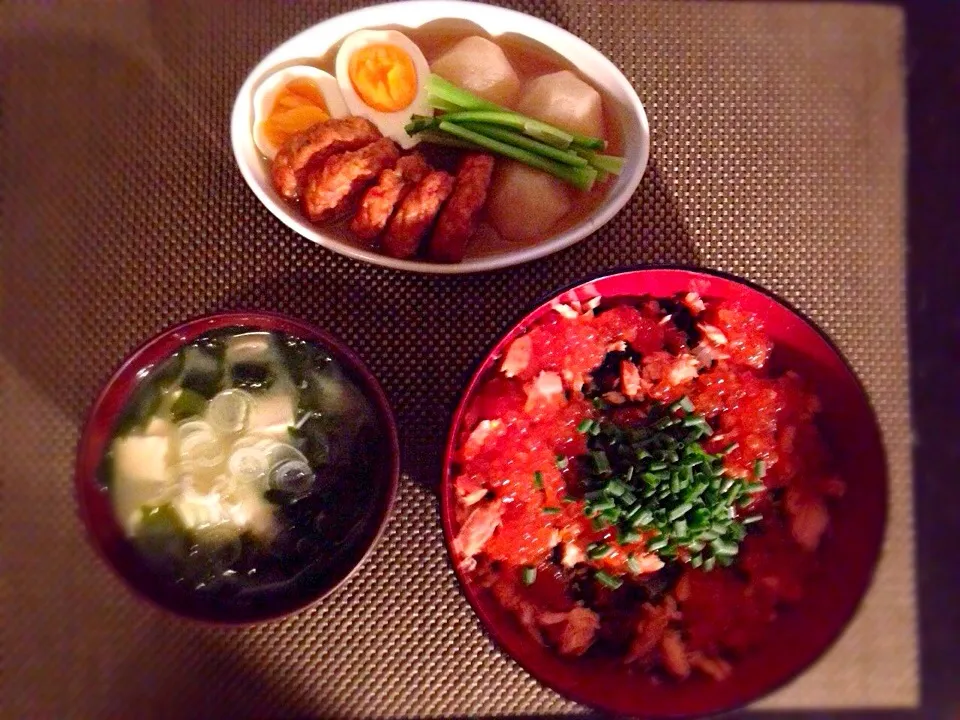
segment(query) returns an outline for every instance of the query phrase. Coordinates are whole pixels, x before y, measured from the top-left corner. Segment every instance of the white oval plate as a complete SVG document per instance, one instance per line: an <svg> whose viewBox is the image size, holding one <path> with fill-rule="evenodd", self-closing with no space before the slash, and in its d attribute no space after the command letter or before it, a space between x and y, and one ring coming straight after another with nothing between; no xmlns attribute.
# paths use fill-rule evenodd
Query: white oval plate
<svg viewBox="0 0 960 720"><path fill-rule="evenodd" d="M508 9L457 0L411 0L368 7L331 18L304 31L285 42L263 58L243 83L235 102L231 120L231 140L236 161L246 182L263 204L281 221L300 235L338 253L374 264L395 269L428 273L457 274L491 270L516 265L546 256L580 241L608 222L628 201L638 186L648 163L650 140L648 121L641 101L625 76L604 55L576 36L548 22ZM493 37L507 34L522 35L542 44L574 63L579 71L604 94L607 111L615 114L625 141L625 169L607 191L606 197L593 213L575 225L536 244L519 246L494 254L467 258L459 264L443 264L392 258L352 244L341 233L313 225L300 215L298 209L286 203L273 188L267 166L256 147L253 137L253 96L261 81L279 68L322 56L348 34L360 29L392 25L415 28L439 19L458 19L474 23Z"/></svg>

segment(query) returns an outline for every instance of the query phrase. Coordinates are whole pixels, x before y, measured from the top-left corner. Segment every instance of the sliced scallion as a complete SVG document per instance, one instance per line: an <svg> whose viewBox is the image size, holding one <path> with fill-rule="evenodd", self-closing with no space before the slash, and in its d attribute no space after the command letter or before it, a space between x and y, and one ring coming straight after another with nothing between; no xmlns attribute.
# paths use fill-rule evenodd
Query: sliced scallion
<svg viewBox="0 0 960 720"><path fill-rule="evenodd" d="M603 571L596 571L594 575L595 579L603 585L611 589L618 589L624 583L621 579L613 576Z"/></svg>

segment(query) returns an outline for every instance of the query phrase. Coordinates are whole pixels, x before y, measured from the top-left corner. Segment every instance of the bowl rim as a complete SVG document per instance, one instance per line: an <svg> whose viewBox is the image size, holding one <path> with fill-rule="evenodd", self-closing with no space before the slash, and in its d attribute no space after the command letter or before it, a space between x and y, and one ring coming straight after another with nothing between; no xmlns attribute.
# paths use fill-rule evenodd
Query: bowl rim
<svg viewBox="0 0 960 720"><path fill-rule="evenodd" d="M400 449L396 420L389 398L376 377L363 360L352 348L329 331L305 320L278 312L240 309L205 313L168 326L144 340L127 353L102 385L86 413L76 445L73 475L73 489L79 518L88 542L98 557L136 598L173 616L204 625L243 627L276 621L302 612L314 606L340 589L368 560L382 539L393 513L399 486L400 470ZM97 491L91 470L99 463L103 453L96 453L92 436L98 420L117 383L128 374L141 371L150 364L142 361L160 344L176 339L180 347L207 332L230 327L236 327L284 332L323 344L353 373L361 389L372 403L384 433L390 458L388 471L384 475L386 487L376 531L372 534L358 559L341 578L318 594L288 607L247 618L238 618L192 614L166 603L132 582L105 547L90 515L88 492Z"/></svg>
<svg viewBox="0 0 960 720"><path fill-rule="evenodd" d="M235 163L248 187L271 214L300 237L346 257L395 270L427 274L454 275L485 272L516 266L545 257L582 241L606 224L626 205L635 193L649 163L651 140L649 122L642 102L633 86L620 69L600 51L570 31L535 16L507 8L462 0L401 0L361 8L327 18L287 38L264 55L246 75L236 95L230 117L230 139ZM451 264L396 259L326 236L262 187L244 157L245 136L253 134L249 125L249 107L258 85L269 71L292 59L282 60L286 48L328 23L350 26L349 32L378 24L376 20L384 11L395 17L411 6L436 13L434 19L463 19L481 24L483 16L495 15L514 20L522 27L560 38L578 48L578 52L591 53L626 98L625 112L636 117L641 131L636 165L617 193L610 193L595 211L573 226L543 242L504 252Z"/></svg>
<svg viewBox="0 0 960 720"><path fill-rule="evenodd" d="M883 473L879 479L883 492L882 515L879 519L880 540L871 550L865 580L856 600L825 644L810 657L802 659L793 670L751 697L738 698L725 705L702 712L639 713L635 716L661 720L668 718L685 719L728 714L767 696L795 680L831 649L843 635L858 612L875 581L889 519L889 463L882 433L874 406L860 378L845 355L825 331L803 312L774 292L755 282L723 270L680 264L640 263L615 267L587 274L574 281L540 295L490 343L465 374L466 380L451 416L441 464L441 474L437 487L442 529L447 558L461 591L474 613L478 623L493 645L541 684L566 698L597 711L619 715L620 711L604 704L602 699L582 693L579 687L563 685L536 669L533 662L518 657L509 650L499 623L492 619L480 599L480 593L462 572L455 561L452 546L455 535L454 504L451 499L452 463L463 415L484 368L499 345L520 328L544 305L558 300L566 293L606 278L642 272L665 272L721 279L757 292L783 307L815 332L840 361L845 373L854 384L872 420L870 431L874 437Z"/></svg>

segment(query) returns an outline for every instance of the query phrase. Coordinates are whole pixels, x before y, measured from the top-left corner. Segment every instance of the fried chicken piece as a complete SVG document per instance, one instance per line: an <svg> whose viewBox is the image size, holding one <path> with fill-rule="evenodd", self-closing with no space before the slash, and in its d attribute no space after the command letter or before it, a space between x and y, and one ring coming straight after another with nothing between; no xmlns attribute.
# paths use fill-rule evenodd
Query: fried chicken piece
<svg viewBox="0 0 960 720"><path fill-rule="evenodd" d="M318 223L337 218L347 211L366 186L384 170L393 167L399 157L399 150L391 139L382 138L357 150L340 153L329 158L322 167L314 171L308 176L301 200L304 214L313 222Z"/></svg>
<svg viewBox="0 0 960 720"><path fill-rule="evenodd" d="M427 246L427 257L438 262L456 263L462 261L468 240L476 230L479 213L485 204L494 166L494 159L491 155L482 153L471 153L464 156L459 167L454 190L440 214Z"/></svg>
<svg viewBox="0 0 960 720"><path fill-rule="evenodd" d="M402 202L390 222L382 242L383 250L387 255L397 258L408 258L414 255L418 250L423 238L432 224L444 201L448 198L454 187L454 177L443 171L433 170L411 189Z"/></svg>
<svg viewBox="0 0 960 720"><path fill-rule="evenodd" d="M400 158L395 167L381 172L377 183L368 189L360 203L360 207L350 224L351 231L363 240L372 240L381 234L392 216L395 209L414 185L421 180L431 169L421 155L416 153Z"/></svg>
<svg viewBox="0 0 960 720"><path fill-rule="evenodd" d="M294 200L299 195L308 170L319 165L333 154L356 150L383 137L378 129L367 119L354 116L341 119L332 119L317 124L306 130L291 137L281 148L273 160L272 175L274 186L280 195L288 200Z"/></svg>

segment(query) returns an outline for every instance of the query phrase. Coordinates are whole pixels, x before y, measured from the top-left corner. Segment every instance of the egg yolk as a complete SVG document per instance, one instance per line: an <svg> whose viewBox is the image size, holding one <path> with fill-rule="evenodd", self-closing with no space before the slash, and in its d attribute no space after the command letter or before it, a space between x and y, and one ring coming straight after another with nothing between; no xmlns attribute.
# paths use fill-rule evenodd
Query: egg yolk
<svg viewBox="0 0 960 720"><path fill-rule="evenodd" d="M280 92L263 124L263 131L268 141L276 146L281 146L292 136L330 118L325 99L315 82L305 78L291 80Z"/></svg>
<svg viewBox="0 0 960 720"><path fill-rule="evenodd" d="M351 82L355 90L365 104L378 111L393 112L406 108L415 100L418 88L417 83L417 74L411 57L401 49L392 45L381 44L367 46L356 51L350 57L348 71Z"/></svg>

